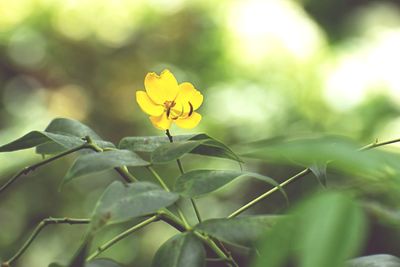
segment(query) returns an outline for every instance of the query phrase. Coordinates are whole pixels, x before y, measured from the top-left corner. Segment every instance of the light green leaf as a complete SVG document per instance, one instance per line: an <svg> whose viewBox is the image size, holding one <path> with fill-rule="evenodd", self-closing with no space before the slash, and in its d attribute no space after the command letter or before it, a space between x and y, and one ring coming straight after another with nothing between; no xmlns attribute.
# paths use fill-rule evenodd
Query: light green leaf
<svg viewBox="0 0 400 267"><path fill-rule="evenodd" d="M152 263L152 267L195 267L204 267L206 254L201 240L200 240L192 233L182 233L172 237L162 245L156 253Z"/></svg>
<svg viewBox="0 0 400 267"><path fill-rule="evenodd" d="M174 143L170 143L167 137L160 136L138 137L127 137L122 139L119 145L119 148L126 149L136 152L152 152L152 161L159 164L164 163L178 159L182 157L187 153L197 154L206 156L210 156L229 159L241 162L241 159L228 147L222 143L205 134L199 134L195 135L182 135L174 136Z"/></svg>
<svg viewBox="0 0 400 267"><path fill-rule="evenodd" d="M98 201L94 210L92 218L91 226L94 231L101 227L108 225L123 222L138 217L150 214L155 212L162 208L169 206L175 202L179 197L177 194L163 190L158 186L154 184L146 182L137 182L125 185L117 181L115 181L107 188Z"/></svg>
<svg viewBox="0 0 400 267"><path fill-rule="evenodd" d="M301 165L307 167L311 166L317 162L324 163L329 161L329 167L354 175L360 175L373 178L398 174L400 171L399 161L400 155L381 150L378 148L371 150L363 151L359 151L360 145L347 138L334 136L324 136L320 137L307 138L273 142L269 140L266 143L261 141L247 146L243 151L243 156L273 162Z"/></svg>
<svg viewBox="0 0 400 267"><path fill-rule="evenodd" d="M49 267L65 267L65 266L58 263L51 263L51 264L47 266Z"/></svg>
<svg viewBox="0 0 400 267"><path fill-rule="evenodd" d="M224 242L246 246L253 246L256 241L263 235L265 231L269 229L283 218L281 216L259 215L261 216L247 216L227 219L227 218L214 219L206 220L195 226L195 230L213 237Z"/></svg>
<svg viewBox="0 0 400 267"><path fill-rule="evenodd" d="M136 167L141 166L147 166L150 164L148 162L142 159L135 153L131 151L127 150L111 150L109 151L101 152L97 153L85 154L78 157L68 171L63 180L64 183L76 178L86 175L95 173L115 168L115 167L128 166Z"/></svg>
<svg viewBox="0 0 400 267"><path fill-rule="evenodd" d="M358 251L364 239L366 227L366 220L361 208L355 200L343 194L333 192L324 192L326 193L314 196L301 204L291 212L289 217L278 223L272 229L267 231L259 251L261 256L257 260L254 266L261 267L267 266L272 267L284 266L285 260L288 260L290 253L300 267L340 267L344 265L345 260L355 255Z"/></svg>
<svg viewBox="0 0 400 267"><path fill-rule="evenodd" d="M197 197L214 191L224 186L234 180L239 178L248 177L252 177L265 182L274 186L280 186L276 181L269 177L255 173L238 171L230 170L194 170L186 173L177 178L174 188L174 191L180 194L185 197ZM287 200L286 194L282 188L280 190Z"/></svg>
<svg viewBox="0 0 400 267"><path fill-rule="evenodd" d="M353 259L348 261L346 267L400 267L400 258L396 257L392 255L384 254L379 254L375 255L365 256Z"/></svg>

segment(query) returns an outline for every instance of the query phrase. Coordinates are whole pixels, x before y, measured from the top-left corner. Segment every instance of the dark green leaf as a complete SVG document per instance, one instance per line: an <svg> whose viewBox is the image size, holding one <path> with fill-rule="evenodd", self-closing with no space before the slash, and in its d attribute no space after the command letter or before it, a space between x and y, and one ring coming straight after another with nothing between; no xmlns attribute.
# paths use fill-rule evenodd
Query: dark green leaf
<svg viewBox="0 0 400 267"><path fill-rule="evenodd" d="M35 147L42 144L53 142L58 144L65 148L72 148L80 145L84 143L82 139L75 137L56 134L38 131L33 131L16 140L4 145L0 147L0 152L6 152L20 150Z"/></svg>
<svg viewBox="0 0 400 267"><path fill-rule="evenodd" d="M281 266L285 259L288 259L288 253L292 252L292 256L294 256L299 267L337 267L342 266L345 260L355 255L360 247L363 241L366 228L366 221L362 210L353 199L345 195L333 192L326 192L326 193L315 196L307 200L291 212L289 217L268 231L260 250L260 257L254 266L258 267L265 266L274 267Z"/></svg>
<svg viewBox="0 0 400 267"><path fill-rule="evenodd" d="M198 239L194 234L190 233L183 233L174 236L163 244L156 253L152 263L152 267L195 267L204 267L206 254L201 240Z"/></svg>
<svg viewBox="0 0 400 267"><path fill-rule="evenodd" d="M188 197L195 197L203 195L214 191L224 186L230 182L236 179L246 177L252 177L273 185L274 186L280 186L276 181L269 177L255 173L238 171L228 170L195 170L186 173L177 178L175 185L174 190L183 196ZM287 199L286 194L282 188L279 189Z"/></svg>
<svg viewBox="0 0 400 267"><path fill-rule="evenodd" d="M174 143L170 143L167 137L160 136L138 137L127 137L122 139L119 145L119 148L126 149L136 152L152 152L152 161L155 163L164 163L181 158L184 154L189 153L230 159L241 162L241 159L228 147L222 143L205 134L198 134L196 135L182 135L174 136Z"/></svg>
<svg viewBox="0 0 400 267"><path fill-rule="evenodd" d="M91 261L87 263L86 263L85 267L120 267L122 266L112 260L108 259L95 259Z"/></svg>
<svg viewBox="0 0 400 267"><path fill-rule="evenodd" d="M66 266L56 263L52 263L47 267L64 267Z"/></svg>
<svg viewBox="0 0 400 267"><path fill-rule="evenodd" d="M64 178L63 182L65 183L69 181L78 177L94 173L111 169L116 167L127 166L137 167L138 166L145 166L149 165L149 163L140 158L137 154L131 151L127 150L112 150L98 153L86 154L79 156L68 171Z"/></svg>
<svg viewBox="0 0 400 267"><path fill-rule="evenodd" d="M178 199L178 195L174 193L165 191L155 184L144 182L138 182L125 185L119 182L115 181L108 187L97 202L93 215L91 224L93 231L103 226L111 224L123 222L130 219L150 214L155 212L174 203Z"/></svg>
<svg viewBox="0 0 400 267"><path fill-rule="evenodd" d="M384 254L376 254L378 255L373 255L356 258L348 261L346 267L400 267L400 258L396 257L392 255Z"/></svg>
<svg viewBox="0 0 400 267"><path fill-rule="evenodd" d="M107 147L111 148L115 146L111 143L100 139L96 133L95 133L86 126L77 121L66 119L54 119L44 131L32 131L18 139L2 146L0 146L0 152L7 152L37 147L37 153L44 154L53 154L82 145L85 142L81 139L89 134L97 145L103 148Z"/></svg>
<svg viewBox="0 0 400 267"><path fill-rule="evenodd" d="M263 215L259 216L249 216L226 219L228 218L214 219L207 220L195 226L195 230L213 237L224 242L246 246L252 246L264 233L268 229L275 225L277 221L282 219L281 216L268 216Z"/></svg>
<svg viewBox="0 0 400 267"><path fill-rule="evenodd" d="M76 137L80 139L86 136L90 136L99 147L104 148L114 148L115 146L111 143L103 140L91 129L87 126L78 121L70 119L62 118L56 118L49 124L45 130L45 132L68 136L72 136ZM50 142L51 143L40 144L36 149L37 154L54 154L59 153L67 149L73 147L66 147L58 143Z"/></svg>
<svg viewBox="0 0 400 267"><path fill-rule="evenodd" d="M125 149L130 150L136 152L152 152L156 149L162 145L167 144L171 143L170 142L167 136L139 136L137 137L126 137L121 140L118 146L121 149ZM178 136L174 136L174 141L178 142L187 140L194 136L195 135L176 135Z"/></svg>

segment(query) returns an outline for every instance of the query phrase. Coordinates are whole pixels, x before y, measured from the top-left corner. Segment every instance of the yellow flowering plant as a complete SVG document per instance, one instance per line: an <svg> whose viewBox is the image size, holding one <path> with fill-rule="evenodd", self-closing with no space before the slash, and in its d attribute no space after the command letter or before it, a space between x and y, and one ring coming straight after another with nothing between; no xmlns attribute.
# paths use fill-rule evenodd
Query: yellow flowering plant
<svg viewBox="0 0 400 267"><path fill-rule="evenodd" d="M243 157L252 158L269 164L278 163L302 165L305 169L279 183L264 174L242 170L243 160L226 145L204 133L171 137L169 130L172 125L187 129L195 128L201 120L201 115L197 112L203 101L203 96L189 81L179 84L170 70L164 70L159 75L153 72L147 74L144 80L145 91L136 91L136 100L141 110L147 114L155 127L165 131L167 136L126 136L117 145L105 140L87 126L78 121L65 118L55 118L44 131L33 131L0 147L0 153L32 148L45 159L20 170L0 187L0 193L31 172L65 156L80 151L86 151L77 156L62 180L61 186L91 175L108 170L115 171L119 180L108 185L86 218L49 217L42 220L16 253L3 262L1 267L17 266L19 259L45 227L52 224L87 224L87 231L76 254L65 264L52 263L48 266L75 267L122 267L113 259L103 259L98 256L136 231L157 221L161 221L176 229L176 234L159 247L152 261L152 267L172 267L237 266L270 267L284 266L288 262L298 262L305 267L341 267L348 258L355 256L365 236L366 220L363 209L355 197L342 192L326 190L289 209L286 213L290 215L266 214L240 216L275 192L280 191L284 197L280 201L284 206L288 199L284 187L312 173L325 185L327 166L348 176L380 178L390 173L400 173L399 157L395 154L375 149L398 141L376 142L360 149L350 139L327 136L297 139L262 140L239 147ZM197 207L197 199L209 196L233 181L250 176L268 185L268 190L255 197L247 196L248 202L215 218L204 219L204 214L213 207ZM230 169L197 169L185 171L181 159L194 154L234 161L241 167ZM103 244L95 244L95 236L102 235L104 227L118 224L129 221L135 224ZM158 170L163 164L176 162L180 172L172 184L166 182ZM142 174L147 170L154 180L149 182ZM356 259L351 267L367 266L358 264L366 261ZM183 209L181 205L191 205L192 209ZM136 168L143 170L135 175Z"/></svg>

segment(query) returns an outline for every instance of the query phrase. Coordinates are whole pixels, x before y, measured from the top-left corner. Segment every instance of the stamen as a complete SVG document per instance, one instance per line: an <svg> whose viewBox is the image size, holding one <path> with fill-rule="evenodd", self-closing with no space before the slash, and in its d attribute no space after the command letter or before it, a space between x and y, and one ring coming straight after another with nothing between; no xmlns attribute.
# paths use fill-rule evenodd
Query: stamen
<svg viewBox="0 0 400 267"><path fill-rule="evenodd" d="M190 105L190 110L188 114L188 116L189 118L192 114L194 110L193 106L190 101L188 101L189 107Z"/></svg>

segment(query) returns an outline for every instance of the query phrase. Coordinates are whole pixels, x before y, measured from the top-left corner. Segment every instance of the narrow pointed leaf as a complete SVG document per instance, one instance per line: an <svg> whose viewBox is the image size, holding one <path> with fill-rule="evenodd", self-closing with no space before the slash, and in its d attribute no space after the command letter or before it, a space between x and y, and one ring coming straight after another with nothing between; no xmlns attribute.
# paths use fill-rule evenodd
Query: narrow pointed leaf
<svg viewBox="0 0 400 267"><path fill-rule="evenodd" d="M156 253L152 263L152 267L195 267L204 267L206 254L201 240L198 239L194 234L190 233L183 233L174 236L165 242L159 249Z"/></svg>
<svg viewBox="0 0 400 267"><path fill-rule="evenodd" d="M247 177L251 177L265 182L274 186L280 186L276 181L269 177L255 173L238 171L226 170L193 170L195 171L190 171L178 177L175 184L174 191L185 197L197 197L214 191L226 185L232 181L236 179ZM281 187L280 190L287 200L286 192L284 191Z"/></svg>
<svg viewBox="0 0 400 267"><path fill-rule="evenodd" d="M106 225L123 222L134 218L150 214L155 212L174 203L179 197L177 194L163 190L158 186L154 184L146 182L138 182L125 185L116 181L111 184L105 191L98 201L93 213L91 225L92 229L95 230Z"/></svg>
<svg viewBox="0 0 400 267"><path fill-rule="evenodd" d="M82 176L99 172L112 169L116 167L127 166L137 167L140 166L147 166L150 164L148 162L142 159L135 153L131 151L127 150L112 150L104 152L87 154L82 155L77 158L65 176L63 182L65 183L71 180Z"/></svg>
<svg viewBox="0 0 400 267"><path fill-rule="evenodd" d="M270 216L262 215L260 216L249 216L233 218L227 219L228 218L213 219L207 220L195 226L195 230L213 237L224 242L240 245L247 246L253 246L258 239L263 235L265 231L269 229L274 225L280 220L282 219L282 216Z"/></svg>

